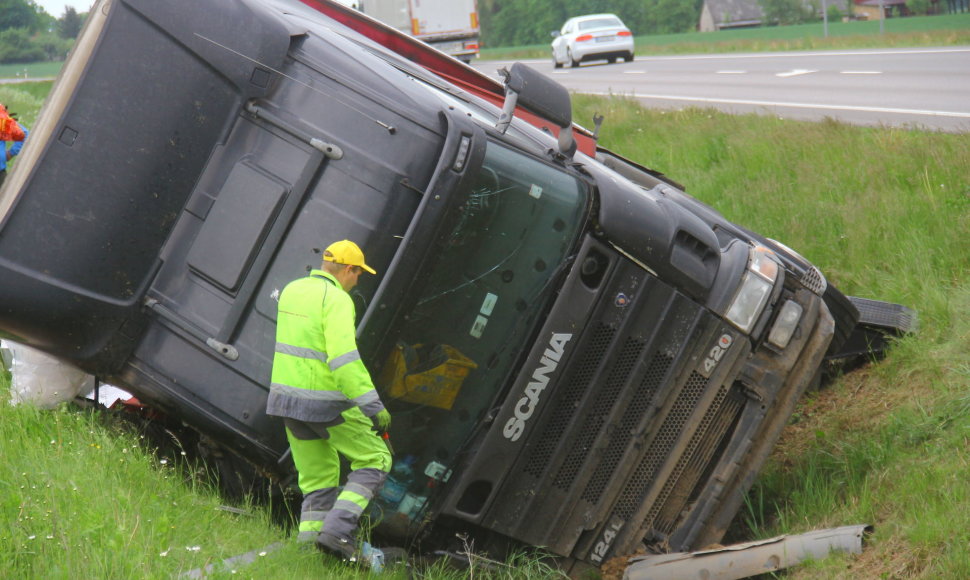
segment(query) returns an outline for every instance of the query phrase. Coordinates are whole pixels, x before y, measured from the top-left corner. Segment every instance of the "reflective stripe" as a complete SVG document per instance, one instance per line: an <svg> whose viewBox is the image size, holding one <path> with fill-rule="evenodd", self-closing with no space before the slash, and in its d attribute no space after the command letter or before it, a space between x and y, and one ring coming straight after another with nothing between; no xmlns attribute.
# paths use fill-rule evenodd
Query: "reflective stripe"
<svg viewBox="0 0 970 580"><path fill-rule="evenodd" d="M378 414L384 407L383 403L378 399L358 407L365 416L369 418L372 418Z"/></svg>
<svg viewBox="0 0 970 580"><path fill-rule="evenodd" d="M363 485L356 483L352 482L348 482L344 487L344 491L354 493L360 496L369 502L373 497L373 490Z"/></svg>
<svg viewBox="0 0 970 580"><path fill-rule="evenodd" d="M317 390L295 387L278 383L271 383L271 391L284 396L300 399L319 401L346 401L348 400L345 394L338 390Z"/></svg>
<svg viewBox="0 0 970 580"><path fill-rule="evenodd" d="M327 353L309 348L299 347L281 342L276 342L275 352L306 359L319 360L320 362L327 363L328 359Z"/></svg>
<svg viewBox="0 0 970 580"><path fill-rule="evenodd" d="M338 499L335 503L333 510L335 511L339 510L351 513L358 516L362 513L364 508L351 500L344 500Z"/></svg>
<svg viewBox="0 0 970 580"><path fill-rule="evenodd" d="M301 522L310 522L317 521L321 522L325 519L327 514L329 510L325 511L317 511L301 512Z"/></svg>
<svg viewBox="0 0 970 580"><path fill-rule="evenodd" d="M351 400L355 403L355 404L362 407L375 402L379 402L380 400L379 396L376 390L373 389Z"/></svg>
<svg viewBox="0 0 970 580"><path fill-rule="evenodd" d="M361 359L359 352L356 349L347 353L332 359L330 366L331 370L335 371L339 368L347 364Z"/></svg>
<svg viewBox="0 0 970 580"><path fill-rule="evenodd" d="M304 530L299 532L297 536L296 541L301 544L314 542L319 534L319 530Z"/></svg>

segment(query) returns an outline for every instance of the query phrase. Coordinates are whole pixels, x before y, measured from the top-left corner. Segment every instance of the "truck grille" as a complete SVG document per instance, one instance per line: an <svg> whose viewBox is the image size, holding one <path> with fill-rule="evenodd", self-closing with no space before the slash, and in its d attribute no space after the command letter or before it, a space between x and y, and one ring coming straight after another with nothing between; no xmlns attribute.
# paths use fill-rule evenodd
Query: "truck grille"
<svg viewBox="0 0 970 580"><path fill-rule="evenodd" d="M610 409L614 405L620 391L645 345L643 341L628 338L615 363L603 388L586 415L576 441L554 480L553 485L564 490L568 490L584 462L598 435L603 428Z"/></svg>
<svg viewBox="0 0 970 580"><path fill-rule="evenodd" d="M642 504L647 488L655 482L657 471L666 458L670 456L688 419L707 385L707 380L694 371L666 419L657 431L654 441L618 500L613 514L626 521L630 519ZM662 506L663 497L660 497L650 512L655 514ZM678 463L678 467L691 457L687 453ZM672 477L663 488L669 492Z"/></svg>
<svg viewBox="0 0 970 580"><path fill-rule="evenodd" d="M658 352L654 357L638 388L634 398L626 409L621 420L616 435L611 440L602 460L605 465L616 465L621 459L624 451L633 437L637 424L646 413L662 380L671 366L672 358ZM581 496L584 500L595 505L600 499L611 474L609 470L600 470L595 473Z"/></svg>
<svg viewBox="0 0 970 580"><path fill-rule="evenodd" d="M607 525L623 529L612 549L625 550L649 534L667 536L675 532L696 503L731 439L748 399L734 388L725 373L749 348L741 336L721 319L631 263L622 260L602 286L588 321L562 365L562 381L543 392L549 405L534 420L535 426L510 468L497 502L490 507L485 523L493 530L564 555L586 559ZM729 335L735 345L714 368L703 369L706 356L724 335Z"/></svg>
<svg viewBox="0 0 970 580"><path fill-rule="evenodd" d="M533 450L524 471L534 477L541 477L565 431L570 425L581 397L585 394L592 380L596 375L599 364L610 345L615 329L601 323L596 325L592 333L592 337L582 360L566 385L552 416Z"/></svg>
<svg viewBox="0 0 970 580"><path fill-rule="evenodd" d="M722 448L723 436L731 431L740 415L744 401L743 396L738 396L728 399L728 388L723 386L719 390L714 402L707 410L702 420L700 427L691 440L687 452L681 458L674 471L675 475L667 480L660 495L661 499L654 503L645 521L652 524L654 531L666 535L671 535L681 512L694 498L698 483L705 480L704 476L716 455Z"/></svg>

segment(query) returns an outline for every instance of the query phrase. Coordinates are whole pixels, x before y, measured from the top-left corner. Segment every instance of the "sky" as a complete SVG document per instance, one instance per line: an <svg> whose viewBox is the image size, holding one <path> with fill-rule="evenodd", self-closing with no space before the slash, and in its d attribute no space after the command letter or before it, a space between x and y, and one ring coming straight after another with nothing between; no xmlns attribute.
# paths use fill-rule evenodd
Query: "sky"
<svg viewBox="0 0 970 580"><path fill-rule="evenodd" d="M66 6L72 6L79 14L88 12L95 0L33 0L37 5L41 7L49 14L55 18L60 18L64 13Z"/></svg>

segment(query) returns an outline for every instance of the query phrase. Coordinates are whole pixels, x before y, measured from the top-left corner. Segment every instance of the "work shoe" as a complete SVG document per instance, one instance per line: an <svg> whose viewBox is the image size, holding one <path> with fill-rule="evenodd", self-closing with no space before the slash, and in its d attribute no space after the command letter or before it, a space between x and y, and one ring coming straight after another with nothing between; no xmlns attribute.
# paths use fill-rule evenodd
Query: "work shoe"
<svg viewBox="0 0 970 580"><path fill-rule="evenodd" d="M319 550L333 554L343 560L350 561L356 561L356 551L354 545L350 540L336 536L327 532L321 532L316 536L315 544Z"/></svg>
<svg viewBox="0 0 970 580"><path fill-rule="evenodd" d="M316 538L316 547L322 551L330 553L347 562L360 562L369 567L373 572L380 573L384 566L384 556L383 551L366 542L362 543L360 550L356 549L352 541L326 532L321 532Z"/></svg>

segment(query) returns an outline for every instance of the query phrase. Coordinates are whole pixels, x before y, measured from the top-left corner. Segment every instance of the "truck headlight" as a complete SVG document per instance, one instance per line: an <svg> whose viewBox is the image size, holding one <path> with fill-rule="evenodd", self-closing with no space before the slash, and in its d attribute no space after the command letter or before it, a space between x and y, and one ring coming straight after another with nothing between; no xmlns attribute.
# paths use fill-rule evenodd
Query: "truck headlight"
<svg viewBox="0 0 970 580"><path fill-rule="evenodd" d="M747 270L743 275L737 291L725 316L727 320L745 333L749 333L763 310L770 296L778 275L778 264L771 256L770 250L758 245L750 250Z"/></svg>
<svg viewBox="0 0 970 580"><path fill-rule="evenodd" d="M802 306L791 300L787 300L779 312L775 322L768 336L768 342L781 349L783 349L787 347L801 318L803 311Z"/></svg>

